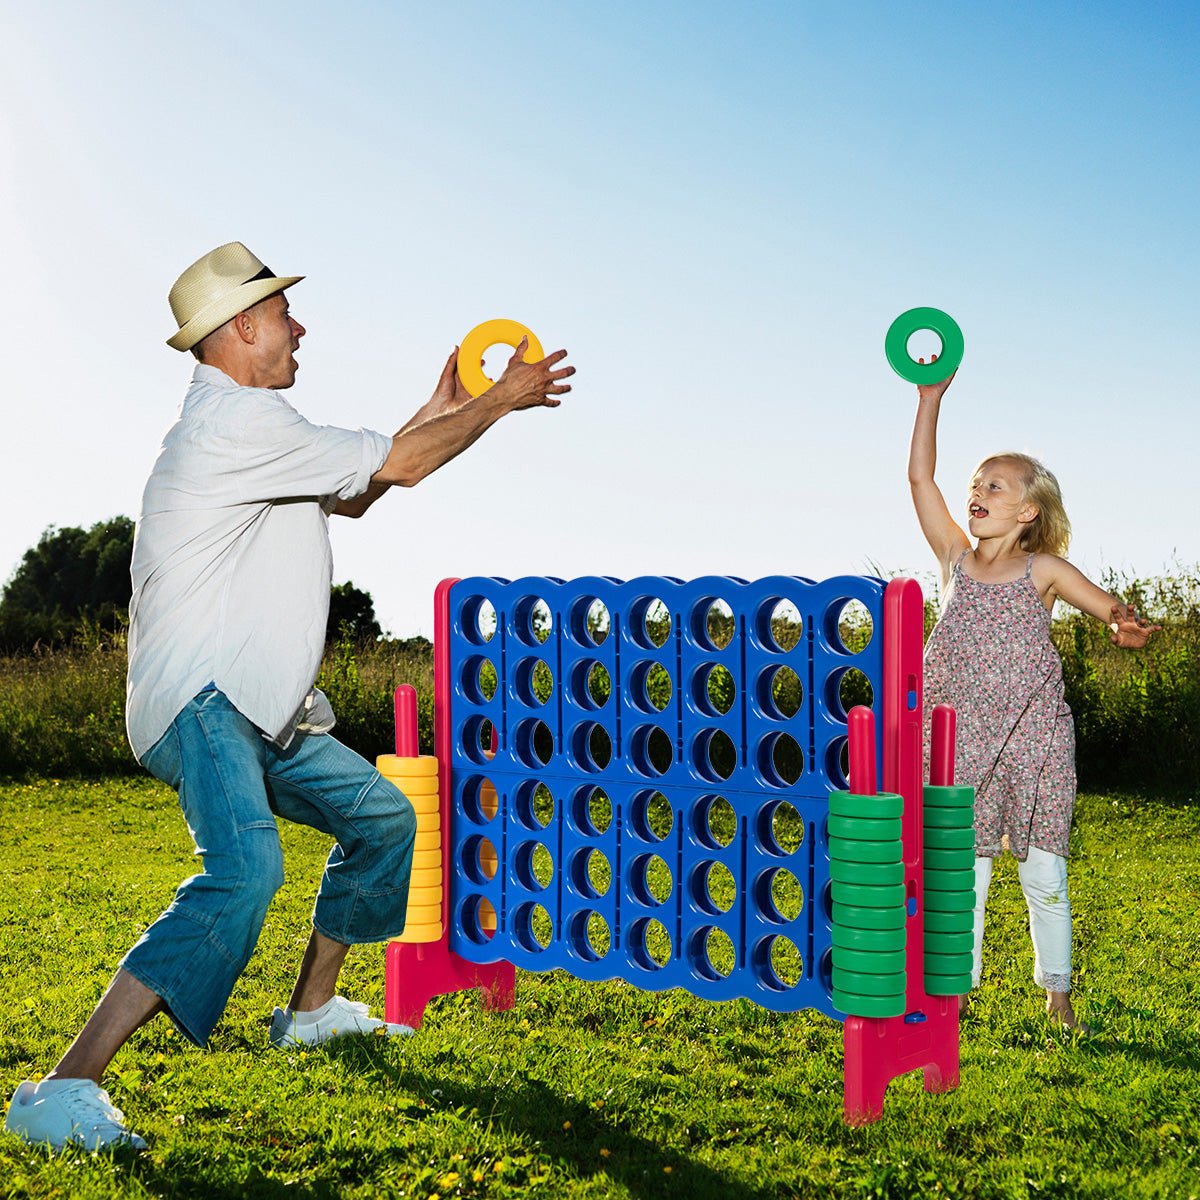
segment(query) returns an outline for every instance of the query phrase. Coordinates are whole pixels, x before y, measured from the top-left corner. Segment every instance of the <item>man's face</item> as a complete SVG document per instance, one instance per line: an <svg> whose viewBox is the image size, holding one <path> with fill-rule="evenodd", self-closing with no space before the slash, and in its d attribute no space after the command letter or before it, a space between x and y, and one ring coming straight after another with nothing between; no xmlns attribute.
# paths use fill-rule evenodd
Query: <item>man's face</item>
<svg viewBox="0 0 1200 1200"><path fill-rule="evenodd" d="M255 319L256 339L256 374L264 381L259 386L277 389L288 389L294 384L298 366L294 356L306 329L290 315L286 294L281 292L262 301L250 311Z"/></svg>

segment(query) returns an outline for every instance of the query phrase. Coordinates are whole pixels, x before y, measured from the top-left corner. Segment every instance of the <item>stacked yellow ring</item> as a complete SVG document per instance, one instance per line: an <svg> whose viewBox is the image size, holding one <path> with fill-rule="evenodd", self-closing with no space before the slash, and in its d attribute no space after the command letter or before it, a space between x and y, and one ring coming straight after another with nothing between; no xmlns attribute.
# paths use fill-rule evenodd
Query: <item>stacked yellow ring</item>
<svg viewBox="0 0 1200 1200"><path fill-rule="evenodd" d="M442 939L443 862L438 767L438 760L432 756L407 757L386 754L377 756L376 765L379 772L399 789L413 806L417 823L405 930L394 940L409 943L433 942Z"/></svg>

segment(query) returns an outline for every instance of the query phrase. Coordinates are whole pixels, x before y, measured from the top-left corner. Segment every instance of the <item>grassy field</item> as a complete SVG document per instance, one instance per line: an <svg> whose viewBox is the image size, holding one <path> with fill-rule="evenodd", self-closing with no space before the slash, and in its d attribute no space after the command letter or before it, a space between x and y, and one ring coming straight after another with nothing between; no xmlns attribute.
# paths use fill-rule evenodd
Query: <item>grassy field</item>
<svg viewBox="0 0 1200 1200"><path fill-rule="evenodd" d="M1004 860L993 886L984 987L963 1032L961 1087L945 1096L925 1096L916 1075L893 1083L880 1123L848 1129L841 1118L841 1026L812 1012L779 1017L746 1004L712 1005L678 992L653 995L620 984L582 985L563 976L519 974L516 1007L507 1013L481 1015L473 995L435 1001L418 1036L403 1043L369 1040L287 1055L266 1048L268 1014L290 991L326 843L308 829L284 828L288 880L272 907L260 945L207 1052L188 1047L163 1019L143 1030L117 1059L107 1087L151 1149L108 1157L69 1152L55 1158L0 1135L0 1195L7 1197L453 1197L756 1197L1190 1197L1200 1190L1200 807L1159 799L1090 795L1080 799L1072 865L1079 1012L1097 1031L1087 1040L1048 1028L1033 984L1025 915L1012 860ZM119 958L194 866L190 842L171 793L151 780L99 780L0 784L0 1089L48 1069L92 1008ZM382 949L352 951L342 991L382 1005Z"/></svg>

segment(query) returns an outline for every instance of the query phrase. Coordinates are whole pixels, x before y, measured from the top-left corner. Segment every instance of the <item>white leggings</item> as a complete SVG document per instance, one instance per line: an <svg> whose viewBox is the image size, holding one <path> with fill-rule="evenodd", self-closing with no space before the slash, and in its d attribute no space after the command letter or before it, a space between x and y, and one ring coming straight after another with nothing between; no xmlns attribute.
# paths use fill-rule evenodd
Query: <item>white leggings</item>
<svg viewBox="0 0 1200 1200"><path fill-rule="evenodd" d="M1034 949L1034 983L1048 991L1065 992L1070 991L1071 971L1071 912L1067 890L1066 859L1030 845L1026 862L1018 862L1019 879L1030 914L1030 931ZM985 904L991 879L993 861L991 857L977 857L975 861L975 894L972 986L978 987L981 975Z"/></svg>

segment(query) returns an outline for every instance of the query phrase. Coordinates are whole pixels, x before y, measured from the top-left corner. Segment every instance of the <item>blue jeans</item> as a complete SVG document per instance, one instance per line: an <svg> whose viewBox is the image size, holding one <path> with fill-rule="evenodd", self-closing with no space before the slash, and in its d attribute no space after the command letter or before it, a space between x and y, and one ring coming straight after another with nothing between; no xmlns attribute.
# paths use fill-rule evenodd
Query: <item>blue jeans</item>
<svg viewBox="0 0 1200 1200"><path fill-rule="evenodd" d="M315 930L340 944L380 941L402 932L405 922L416 820L411 803L364 759L327 734L296 735L285 751L267 741L219 690L209 688L190 701L142 761L155 776L174 787L204 870L181 884L171 904L128 953L121 967L162 998L181 1033L204 1047L256 945L270 900L283 882L283 860L275 816L320 829L336 840L325 867L312 919Z"/></svg>

